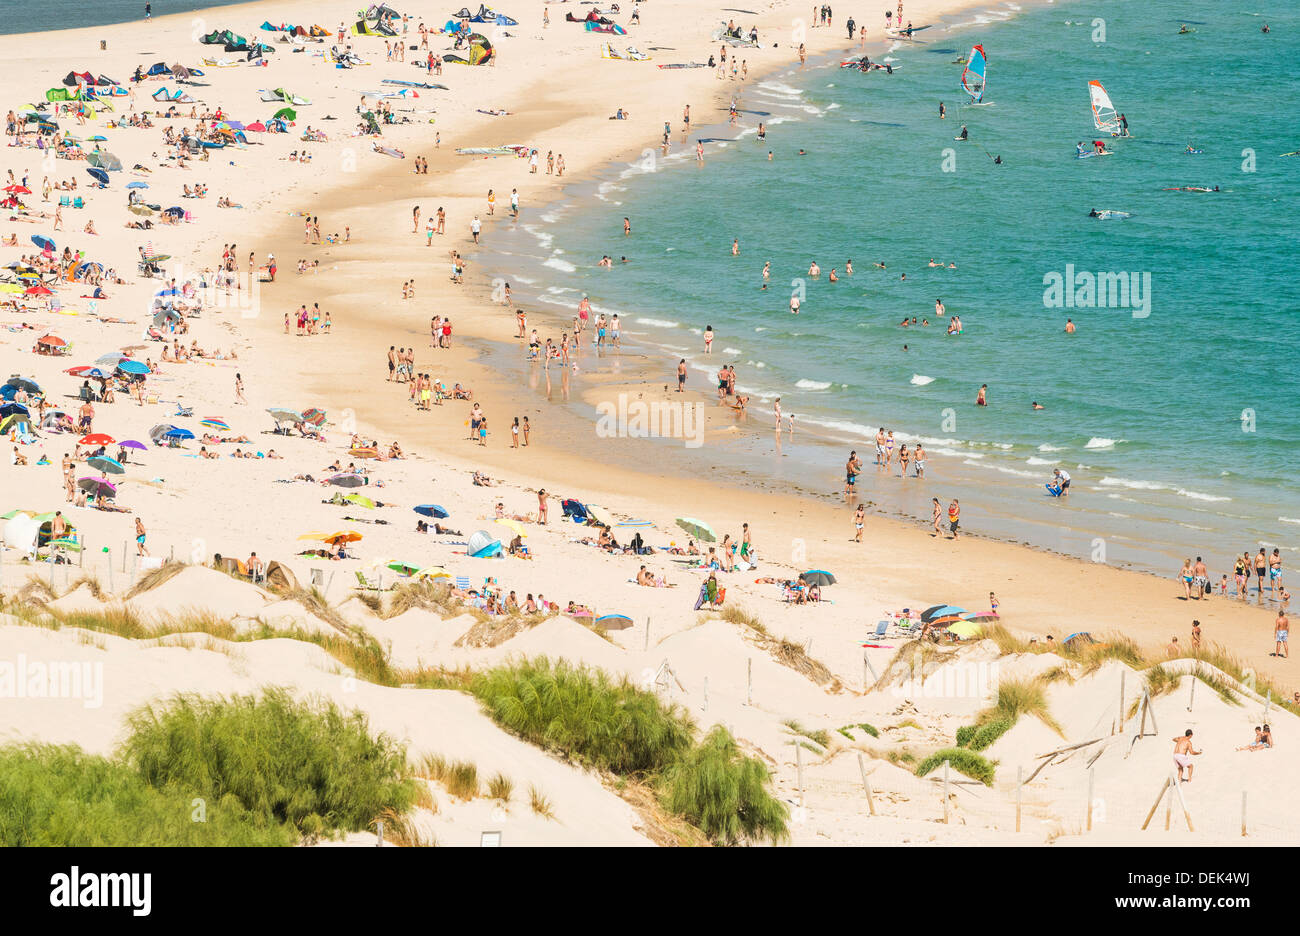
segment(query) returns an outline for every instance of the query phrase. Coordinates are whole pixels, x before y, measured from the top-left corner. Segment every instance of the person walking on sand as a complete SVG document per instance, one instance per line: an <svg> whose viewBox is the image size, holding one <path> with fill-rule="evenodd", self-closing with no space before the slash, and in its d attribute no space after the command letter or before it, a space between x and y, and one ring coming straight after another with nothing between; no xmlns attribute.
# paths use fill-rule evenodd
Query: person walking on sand
<svg viewBox="0 0 1300 936"><path fill-rule="evenodd" d="M419 233L420 207L416 205L413 209L413 233Z"/></svg>
<svg viewBox="0 0 1300 936"><path fill-rule="evenodd" d="M248 404L244 394L244 385L241 374L237 372L235 383L236 404Z"/></svg>
<svg viewBox="0 0 1300 936"><path fill-rule="evenodd" d="M1193 732L1189 727L1184 735L1173 739L1174 747L1173 758L1177 771L1177 778L1179 782L1188 782L1192 779L1193 765L1191 759L1191 755L1199 755L1203 752L1194 748L1192 740ZM1183 775L1185 769L1187 774L1184 779Z"/></svg>
<svg viewBox="0 0 1300 936"><path fill-rule="evenodd" d="M684 392L684 388L687 374L687 367L685 359L681 359L677 368L677 377L678 385L677 392Z"/></svg>
<svg viewBox="0 0 1300 936"><path fill-rule="evenodd" d="M856 509L853 520L855 529L854 542L861 543L863 534L864 526L865 507L864 504L859 504Z"/></svg>
<svg viewBox="0 0 1300 936"><path fill-rule="evenodd" d="M538 490L538 500L539 504L538 513L538 523L545 526L548 522L547 517L548 495L545 489Z"/></svg>
<svg viewBox="0 0 1300 936"><path fill-rule="evenodd" d="M960 507L958 499L954 498L951 502L948 508L948 515L950 530L953 540L957 539L959 534L958 531L960 519Z"/></svg>
<svg viewBox="0 0 1300 936"><path fill-rule="evenodd" d="M138 516L135 520L135 528L138 556L144 557L149 555L146 545L146 530L141 520Z"/></svg>
<svg viewBox="0 0 1300 936"><path fill-rule="evenodd" d="M1289 625L1287 615L1283 612L1279 612L1275 622L1275 650L1272 656L1285 658L1289 658L1288 640L1289 636Z"/></svg>
<svg viewBox="0 0 1300 936"><path fill-rule="evenodd" d="M933 536L938 536L942 535L941 523L942 511L942 506L938 498L934 497L932 500L932 525L934 532Z"/></svg>

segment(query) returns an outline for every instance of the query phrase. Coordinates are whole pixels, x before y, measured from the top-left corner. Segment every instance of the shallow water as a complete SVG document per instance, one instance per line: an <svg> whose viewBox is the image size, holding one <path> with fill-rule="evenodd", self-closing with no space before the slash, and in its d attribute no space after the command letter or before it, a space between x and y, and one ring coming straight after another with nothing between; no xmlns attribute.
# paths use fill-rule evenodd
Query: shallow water
<svg viewBox="0 0 1300 936"><path fill-rule="evenodd" d="M507 275L538 281L515 291L538 311L569 312L586 291L597 309L618 312L630 339L661 351L666 380L680 355L706 380L722 361L734 361L758 412L779 394L783 410L829 443L785 448L778 468L770 434L743 448L743 460L768 459L777 475L822 477L853 446L866 453L877 426L887 426L902 441L925 440L940 497L961 489L999 534L1088 556L1101 536L1132 561L1156 569L1188 549L1229 555L1260 542L1294 549L1300 494L1293 467L1300 450L1296 319L1300 298L1293 274L1300 157L1281 157L1300 146L1286 102L1300 99L1294 68L1300 12L1282 3L1260 3L1257 16L1206 2L1067 3L1017 12L1011 3L964 15L924 33L927 42L890 50L894 75L827 66L789 71L744 86L739 126L699 130L712 139L702 171L678 132L671 157L645 156L525 223L508 249ZM1044 278L1069 272L1123 273L1144 299L1100 307L1050 305ZM1086 83L1099 78L1130 122L1134 138L1112 142L1110 158L1076 160L1075 143L1095 139ZM960 57L977 41L989 55L988 107L969 107L958 86ZM908 513L924 513L932 490L898 491L867 477L870 493ZM1042 483L1057 465L1075 476L1069 503L1046 499ZM933 303L938 298L963 321L963 334L949 337ZM1130 212L1126 220L1093 221L1092 207ZM1217 186L1220 193L1169 192L1167 186ZM787 311L790 292L806 292L798 318ZM701 331L715 329L714 355L705 360ZM930 319L930 327L899 328L903 316ZM976 390L987 382L990 406L975 407ZM772 263L771 287L761 290L763 262ZM611 271L594 266L606 252L617 262ZM632 217L634 237L622 237L622 217ZM814 258L824 270L819 280L806 277ZM766 145L755 140L760 119L768 128ZM953 141L964 123L971 140ZM957 268L930 268L930 257ZM1067 317L1080 332L1063 334Z"/></svg>

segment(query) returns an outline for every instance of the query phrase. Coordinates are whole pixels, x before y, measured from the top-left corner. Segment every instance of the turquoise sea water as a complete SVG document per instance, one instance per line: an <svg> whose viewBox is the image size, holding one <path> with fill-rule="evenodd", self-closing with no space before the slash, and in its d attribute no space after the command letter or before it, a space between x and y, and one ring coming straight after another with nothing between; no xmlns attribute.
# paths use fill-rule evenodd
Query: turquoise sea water
<svg viewBox="0 0 1300 936"><path fill-rule="evenodd" d="M618 312L631 339L662 354L665 381L682 355L705 382L723 361L733 361L758 414L776 398L827 445L785 452L829 470L853 446L870 458L877 426L931 449L931 481L907 489L867 476L870 497L908 513L924 513L932 493L976 503L990 532L1087 555L1100 535L1127 560L1158 568L1189 550L1226 557L1266 542L1293 553L1300 534L1300 387L1296 219L1300 204L1300 156L1293 106L1300 100L1300 8L1274 0L1244 10L1205 0L1129 0L1020 9L1011 3L960 15L887 52L894 75L811 65L747 83L719 82L741 91L739 125L696 130L709 139L705 167L695 166L694 135L684 144L675 107L673 153L612 170L600 183L527 222L507 250L524 299L540 312L571 310L583 291L598 309ZM1044 278L1068 271L1149 276L1149 308L1047 307ZM1075 160L1075 142L1095 139L1086 82L1099 79L1128 118L1133 138L1113 141L1111 157ZM959 58L977 41L989 55L987 107L969 107L959 88ZM1071 471L1075 487L1068 503L1047 499L1042 484L1055 465ZM948 338L935 299L962 318L964 334ZM807 292L798 318L787 312L792 281L802 279ZM1091 208L1129 211L1126 220L1093 221ZM704 359L701 331L709 323L716 333L713 358ZM827 274L851 258L856 273L832 285ZM749 449L750 462L774 448L769 432ZM632 260L607 271L594 266L603 253ZM1217 186L1214 194L1162 191L1169 186ZM899 328L902 317L930 318L930 327ZM990 406L975 407L976 391L987 383ZM760 270L772 261L771 287L762 292ZM824 270L819 281L805 277L812 259ZM634 237L622 237L622 217L632 217ZM956 264L956 270L929 268L929 258ZM755 140L758 121L767 123L767 143ZM971 141L953 141L964 123ZM1064 335L1067 316L1080 331Z"/></svg>
<svg viewBox="0 0 1300 936"><path fill-rule="evenodd" d="M82 0L44 0L38 3L19 3L15 1L0 4L6 15L0 21L0 35L77 28L144 20L145 0L97 0L93 3L87 3ZM151 0L153 17L190 12L211 7L230 5L243 0L162 0ZM208 31L224 27L224 23L209 26Z"/></svg>

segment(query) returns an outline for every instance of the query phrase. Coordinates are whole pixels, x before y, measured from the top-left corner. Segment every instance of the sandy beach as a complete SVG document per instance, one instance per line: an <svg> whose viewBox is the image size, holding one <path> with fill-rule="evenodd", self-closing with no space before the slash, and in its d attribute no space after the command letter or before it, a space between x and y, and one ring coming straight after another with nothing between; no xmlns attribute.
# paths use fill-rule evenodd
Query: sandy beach
<svg viewBox="0 0 1300 936"><path fill-rule="evenodd" d="M738 430L710 386L677 395L661 363L630 355L616 378L588 379L585 343L573 366L530 366L498 271L480 270L477 253L575 183L612 164L658 159L665 121L674 153L694 145L682 122L688 104L693 128L721 123L746 82L703 69L659 69L719 53L710 32L732 18L760 47L726 48L745 62L749 81L808 57L884 52L880 12L865 17L866 44L848 40L844 26L808 27L809 5L767 1L751 16L709 1L652 0L622 36L589 32L564 17L590 6L519 0L506 9L518 26L482 25L496 55L490 66L414 67L452 49L444 34L391 62L382 36L347 36L362 64L338 69L327 57L337 38L282 44L261 22L352 25L356 11L343 3L259 2L136 23L0 38L0 75L15 113L77 71L127 81L137 66L176 62L205 71L191 82L147 77L88 120L54 115L89 153L96 133L124 167L96 189L85 158L54 158L33 148L34 133L0 151L0 172L31 190L0 218L0 264L27 258L56 266L66 246L124 281L59 281L50 295L0 292L0 347L2 372L35 381L49 405L79 419L84 375L66 373L116 351L151 365L138 401L124 391L94 406L92 432L145 443L129 453L109 511L67 501L60 460L77 453L76 478L100 478L79 433L40 428L31 445L5 439L2 511L61 512L80 540L68 563L31 562L30 543L7 541L0 576L6 600L61 614L120 607L156 624L200 612L242 625L338 634L340 621L377 639L395 667L482 671L519 656L545 655L601 668L684 706L702 728L721 723L770 768L774 794L790 807L793 844L927 843L1074 844L1282 842L1296 837L1297 819L1272 812L1243 840L1234 811L1245 790L1262 799L1290 772L1291 750L1235 753L1261 719L1289 738L1299 683L1273 645L1279 604L1271 593L1186 599L1181 580L1114 568L1099 545L1093 563L983 536L967 511L959 538L946 534L948 496L936 485L946 533L934 535L928 513L895 520L896 505L873 505L855 543L854 498L837 495L843 478L773 479L762 469L686 470L675 456L682 444L594 424L567 404L699 404L701 455L735 446ZM504 826L512 844L668 844L673 838L603 778L511 735L455 689L399 688L360 681L323 648L301 640L136 639L75 628L43 629L14 614L0 616L0 657L103 662L103 705L0 698L0 741L39 739L109 753L130 710L178 690L232 694L280 684L360 709L415 751L477 761L480 772L509 771L545 789L558 822L471 797L419 818L440 844L473 844L489 822ZM358 583L407 583L400 569L444 569L451 580L592 613L526 616L503 637L467 640L479 617L418 608L385 617L359 599ZM943 748L997 698L997 683L1040 680L1052 719L1024 715L983 753L999 770L989 786L914 775L915 761ZM1137 831L1169 768L1169 738L1190 726L1206 751L1191 790L1197 830ZM971 638L928 650L913 673L899 652L921 644L896 625L935 605L987 612L1007 640ZM726 601L694 610L707 570L693 566L683 517L746 545L744 564L716 574ZM225 120L266 121L284 105L297 112L287 133L253 132L180 163L161 135ZM208 567L217 555L247 561L253 553L319 588L331 615ZM390 347L414 348L415 372L473 394L418 407L387 367ZM622 545L638 534L655 552L641 556L599 548L597 528L564 521L566 498L595 509ZM1160 734L1138 739L1131 706L1160 660L1170 684L1151 694ZM276 47L260 67L197 38L225 28ZM1080 631L1103 643L1131 640L1142 660L1098 659L1059 644ZM160 288L194 286L180 334L155 321ZM402 88L380 136L357 134L359 103ZM794 602L782 584L811 569L834 573L819 602ZM508 546L517 532L529 556L486 559L465 554L480 529ZM272 408L325 413L314 433L273 434ZM343 559L300 555L336 530L358 533ZM920 25L974 4L909 1L905 16ZM127 595L163 559L189 565L153 590ZM526 328L555 339L570 323L529 308ZM147 204L183 209L178 224L131 209L127 185ZM534 148L539 167L512 154L460 155L457 147ZM301 335L295 317L318 304L329 330ZM650 62L601 58L603 42L652 54ZM452 320L451 347L432 347L432 317ZM142 248L167 256L154 278L137 271ZM185 428L195 437L155 446L152 428ZM471 405L488 417L486 444L470 436ZM1193 619L1200 643L1233 659L1193 660ZM442 536L413 507L443 507ZM1015 778L1054 756L1017 799ZM235 290L219 285L224 252L233 257ZM1093 768L1104 809L1094 812L1085 792ZM626 615L626 630L590 626L601 615ZM308 103L260 100L260 90L282 89ZM194 99L168 106L151 97L161 87ZM957 672L978 673L978 689L944 683ZM418 47L420 19L412 15L402 44ZM464 283L453 282L452 251L465 258ZM57 336L56 355L33 352L43 336ZM512 344L522 364L494 365ZM548 170L548 152L563 157L564 176ZM56 244L42 262L33 234ZM356 465L355 487L332 483ZM515 418L530 428L511 446ZM121 125L147 113L151 128ZM1226 681L1219 693L1195 673ZM177 362L173 347L202 349ZM274 281L257 278L274 256ZM427 230L442 211L446 234ZM543 490L549 522L536 522ZM865 810L865 777L877 801Z"/></svg>

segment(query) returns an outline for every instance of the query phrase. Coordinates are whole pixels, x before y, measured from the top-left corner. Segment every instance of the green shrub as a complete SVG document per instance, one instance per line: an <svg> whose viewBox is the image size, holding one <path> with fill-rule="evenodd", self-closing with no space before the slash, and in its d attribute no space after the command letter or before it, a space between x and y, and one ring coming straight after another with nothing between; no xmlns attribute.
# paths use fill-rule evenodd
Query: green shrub
<svg viewBox="0 0 1300 936"><path fill-rule="evenodd" d="M958 727L955 736L955 742L958 747L968 747L971 740L978 729L973 725L967 725Z"/></svg>
<svg viewBox="0 0 1300 936"><path fill-rule="evenodd" d="M311 835L316 828L362 831L386 808L402 814L416 801L416 783L406 776L406 751L386 735L371 736L365 714L344 712L331 702L295 702L284 690L272 689L259 696L202 698L196 695L178 695L162 705L143 707L127 719L131 733L120 753L151 787L184 789L215 803L230 796L267 823L287 823Z"/></svg>
<svg viewBox="0 0 1300 936"><path fill-rule="evenodd" d="M663 800L665 806L702 830L714 844L729 845L767 840L774 844L788 839L786 806L767 792L769 779L766 767L756 758L745 756L729 732L720 726L715 726L702 742L665 772Z"/></svg>
<svg viewBox="0 0 1300 936"><path fill-rule="evenodd" d="M625 678L615 681L602 671L541 657L517 661L476 676L470 683L470 691L482 702L494 719L521 738L585 764L624 774L639 774L661 769L690 749L693 725L689 717L675 705L664 706L654 694L637 688Z"/></svg>
<svg viewBox="0 0 1300 936"><path fill-rule="evenodd" d="M949 761L951 769L991 787L995 773L995 765L977 753L964 748L949 748L937 751L923 760L916 768L916 776L921 777L941 767L944 761Z"/></svg>
<svg viewBox="0 0 1300 936"><path fill-rule="evenodd" d="M0 749L0 846L177 846L219 845L242 846L291 845L300 838L291 826L264 823L260 817L248 812L234 796L208 800L197 813L192 795L179 790L159 790L147 784L138 773L125 764L85 753L73 746L27 745Z"/></svg>
<svg viewBox="0 0 1300 936"><path fill-rule="evenodd" d="M1014 726L1015 721L1010 719L999 719L979 726L974 732L967 747L975 751L982 751L989 747Z"/></svg>

